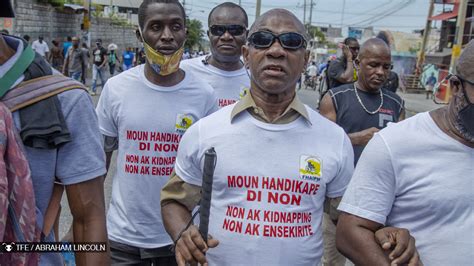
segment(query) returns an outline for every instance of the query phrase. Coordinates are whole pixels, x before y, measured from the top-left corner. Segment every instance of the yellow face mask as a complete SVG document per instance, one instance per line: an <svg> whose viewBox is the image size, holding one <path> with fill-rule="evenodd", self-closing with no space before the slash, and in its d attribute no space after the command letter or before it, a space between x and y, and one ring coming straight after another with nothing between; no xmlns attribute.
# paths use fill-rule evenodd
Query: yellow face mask
<svg viewBox="0 0 474 266"><path fill-rule="evenodd" d="M182 56L184 52L184 46L179 49L171 55L165 55L157 51L146 43L144 39L142 34L141 29L139 29L143 40L145 55L146 53L146 58L149 64L154 71L158 74L164 76L169 75L179 70L179 66Z"/></svg>

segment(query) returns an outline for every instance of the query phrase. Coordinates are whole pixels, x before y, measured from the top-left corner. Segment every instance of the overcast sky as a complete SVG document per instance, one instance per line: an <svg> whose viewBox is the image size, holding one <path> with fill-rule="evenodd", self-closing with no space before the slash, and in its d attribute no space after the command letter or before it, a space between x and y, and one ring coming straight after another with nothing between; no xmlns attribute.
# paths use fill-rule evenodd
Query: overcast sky
<svg viewBox="0 0 474 266"><path fill-rule="evenodd" d="M429 0L319 0L313 0L312 24L326 26L330 24L334 26L369 26L373 26L377 29L388 29L394 31L398 31L411 32L416 29L423 29L425 25L429 7ZM185 7L189 17L201 20L205 28L207 28L207 17L210 10L216 5L227 1L223 0L185 0ZM262 13L270 9L279 7L287 9L293 12L298 17L303 21L304 0L261 0L262 4ZM241 4L248 14L251 24L255 18L255 12L256 0L242 0ZM309 23L309 6L310 0L307 0L307 12L306 19ZM435 14L442 11L442 5L436 5ZM451 9L453 5L446 5L447 9ZM238 3L240 1L234 0L230 2Z"/></svg>

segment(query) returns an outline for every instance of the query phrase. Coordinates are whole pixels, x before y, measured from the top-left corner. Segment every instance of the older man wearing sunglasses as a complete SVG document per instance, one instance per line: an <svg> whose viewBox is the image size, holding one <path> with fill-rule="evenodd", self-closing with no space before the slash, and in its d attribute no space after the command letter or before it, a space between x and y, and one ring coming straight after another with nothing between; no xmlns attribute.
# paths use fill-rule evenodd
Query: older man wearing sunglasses
<svg viewBox="0 0 474 266"><path fill-rule="evenodd" d="M260 16L251 27L247 45L242 48L244 61L251 74L251 91L237 103L226 107L193 125L183 137L176 160L175 173L163 189L161 201L164 224L175 244L176 258L179 265L183 265L187 262L216 265L317 265L322 255L322 241L321 222L324 197L336 198L342 196L353 172L353 153L349 139L342 129L303 104L296 96L295 89L299 77L308 61L309 53L306 49L305 29L302 23L290 12L280 9L274 9ZM215 149L217 156L212 192L209 225L209 236L205 242L198 229L191 222L191 212L199 200L204 154L211 146ZM386 234L381 230L376 239L388 246Z"/></svg>
<svg viewBox="0 0 474 266"><path fill-rule="evenodd" d="M209 14L208 20L209 28L207 33L210 41L211 55L202 56L192 59L182 61L181 67L184 71L193 73L209 83L214 89L218 98L220 108L234 103L246 94L250 86L250 81L241 58L241 48L245 43L247 36L248 17L244 9L234 3L226 2L213 8Z"/></svg>

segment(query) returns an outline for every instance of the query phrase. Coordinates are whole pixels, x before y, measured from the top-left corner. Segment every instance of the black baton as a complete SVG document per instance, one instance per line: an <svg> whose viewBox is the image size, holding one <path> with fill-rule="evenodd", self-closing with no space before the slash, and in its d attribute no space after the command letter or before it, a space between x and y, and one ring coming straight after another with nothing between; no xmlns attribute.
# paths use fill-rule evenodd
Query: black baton
<svg viewBox="0 0 474 266"><path fill-rule="evenodd" d="M208 231L210 211L210 207L212 194L212 190L213 178L216 162L217 156L214 148L209 148L205 153L204 165L202 182L200 208L200 219L199 230L205 242L207 243L208 237Z"/></svg>

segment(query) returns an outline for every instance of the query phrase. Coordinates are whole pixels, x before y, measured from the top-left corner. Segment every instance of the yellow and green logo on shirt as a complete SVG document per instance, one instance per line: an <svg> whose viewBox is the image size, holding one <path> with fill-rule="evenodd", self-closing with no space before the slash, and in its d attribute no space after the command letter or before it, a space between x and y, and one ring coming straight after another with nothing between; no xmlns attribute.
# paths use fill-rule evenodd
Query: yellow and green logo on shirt
<svg viewBox="0 0 474 266"><path fill-rule="evenodd" d="M322 175L322 160L315 156L301 155L300 160L300 165L299 170L300 176L302 179L309 180L318 180Z"/></svg>
<svg viewBox="0 0 474 266"><path fill-rule="evenodd" d="M176 120L175 128L177 132L184 133L194 122L194 120L192 116L187 114L178 114Z"/></svg>

